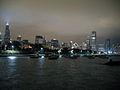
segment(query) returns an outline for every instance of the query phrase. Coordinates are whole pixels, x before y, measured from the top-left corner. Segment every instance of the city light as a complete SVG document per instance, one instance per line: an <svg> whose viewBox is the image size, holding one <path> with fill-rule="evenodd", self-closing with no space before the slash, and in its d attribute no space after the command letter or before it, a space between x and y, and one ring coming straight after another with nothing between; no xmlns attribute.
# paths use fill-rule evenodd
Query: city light
<svg viewBox="0 0 120 90"><path fill-rule="evenodd" d="M120 44L118 43L116 47L114 45L114 49L113 47L111 47L110 39L108 39L103 43L98 44L97 40L95 39L97 38L96 31L92 31L91 36L86 39L86 41L84 41L80 44L77 43L79 42L69 41L69 43L61 43L65 45L61 45L57 39L53 38L50 42L45 39L45 36L36 36L35 43L32 43L28 40L23 40L22 42L21 37L21 35L18 35L17 40L12 40L10 36L11 36L10 33L9 27L9 23L7 21L6 26L4 38L4 43L2 43L1 44L2 40L1 34L3 33L0 33L0 41L1 46L3 45L4 47L0 50L2 50L2 54L12 54L29 53L34 53L38 51L41 53L39 54L44 54L45 51L45 54L49 52L55 52L56 50L56 54L60 54L59 55L63 53L65 54L68 53L64 51L65 47L66 49L67 47L69 54L73 54L75 53L73 49L78 49L80 50L76 53L83 54L88 54L88 53L92 55L97 53L98 54L103 54L101 53L108 54L117 54L113 52L115 52L119 53L120 49L118 48L120 48ZM37 48L36 46L37 44ZM110 51L111 50L113 51Z"/></svg>
<svg viewBox="0 0 120 90"><path fill-rule="evenodd" d="M12 46L12 50L14 50L14 46L12 44L11 48Z"/></svg>
<svg viewBox="0 0 120 90"><path fill-rule="evenodd" d="M108 54L112 54L112 51L108 51Z"/></svg>
<svg viewBox="0 0 120 90"><path fill-rule="evenodd" d="M46 58L43 56L41 56L41 59Z"/></svg>

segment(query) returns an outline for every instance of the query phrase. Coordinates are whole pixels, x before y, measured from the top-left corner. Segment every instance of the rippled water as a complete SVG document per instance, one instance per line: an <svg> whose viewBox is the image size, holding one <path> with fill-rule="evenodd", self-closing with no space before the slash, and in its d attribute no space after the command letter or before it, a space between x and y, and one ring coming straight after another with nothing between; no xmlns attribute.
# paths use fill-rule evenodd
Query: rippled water
<svg viewBox="0 0 120 90"><path fill-rule="evenodd" d="M103 64L108 60L104 59L97 58L93 59L89 59L85 57L81 57L77 59L62 58L57 60L40 59L20 58L12 59L4 58L0 58L0 90L120 90L120 66L108 66ZM115 59L118 60L119 60L119 58Z"/></svg>

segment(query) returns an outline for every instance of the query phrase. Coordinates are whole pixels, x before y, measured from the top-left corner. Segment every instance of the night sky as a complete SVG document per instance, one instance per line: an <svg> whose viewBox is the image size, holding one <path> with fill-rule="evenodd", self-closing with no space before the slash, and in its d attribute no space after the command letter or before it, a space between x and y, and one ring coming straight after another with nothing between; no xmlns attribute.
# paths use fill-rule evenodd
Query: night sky
<svg viewBox="0 0 120 90"><path fill-rule="evenodd" d="M0 30L3 34L4 36L5 25L4 25L7 20L10 24L11 37L16 40L16 38L19 34L22 35L22 39L28 39L33 42L34 42L36 34L37 35L43 35L45 36L47 40L52 40L50 39L55 38L59 40L64 42L68 42L72 40L79 43L86 40L87 36L91 34L91 31L96 31L97 33L97 41L102 44L105 40L105 39L109 38L114 42L119 42L120 36L120 0L0 0Z"/></svg>

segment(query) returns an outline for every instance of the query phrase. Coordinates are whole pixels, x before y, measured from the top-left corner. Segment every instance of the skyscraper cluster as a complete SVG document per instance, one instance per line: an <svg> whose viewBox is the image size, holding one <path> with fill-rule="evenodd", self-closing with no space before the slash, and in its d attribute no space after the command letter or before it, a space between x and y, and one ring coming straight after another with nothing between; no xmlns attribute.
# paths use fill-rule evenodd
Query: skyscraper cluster
<svg viewBox="0 0 120 90"><path fill-rule="evenodd" d="M53 38L55 39L51 39L51 41L46 41L45 36L39 35L35 36L35 44L40 44L50 48L51 49L67 48L74 49L74 48L84 50L100 51L104 52L105 51L107 53L109 53L111 49L110 39L107 39L104 44L98 44L97 42L97 38L96 31L92 31L90 36L87 36L86 41L81 43L81 45L80 45L77 43L73 41L71 41L68 43L64 42L66 43L62 42L60 45L60 43L57 39ZM2 39L2 34L0 31L0 49L3 43L4 46L5 51L7 46L7 45L12 42L10 35L9 23L6 23L5 28L5 32L3 41ZM29 47L30 44L32 44L28 41L30 40L22 40L22 36L20 35L19 34L16 41L14 40L16 42L17 41L21 44L19 45L23 45L20 47Z"/></svg>

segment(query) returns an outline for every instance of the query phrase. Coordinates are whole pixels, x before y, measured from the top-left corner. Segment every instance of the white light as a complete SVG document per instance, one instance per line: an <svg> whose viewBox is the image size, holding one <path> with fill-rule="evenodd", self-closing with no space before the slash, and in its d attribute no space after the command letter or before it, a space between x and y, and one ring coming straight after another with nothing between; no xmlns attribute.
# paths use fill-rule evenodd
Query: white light
<svg viewBox="0 0 120 90"><path fill-rule="evenodd" d="M56 38L52 39L55 40L56 40Z"/></svg>
<svg viewBox="0 0 120 90"><path fill-rule="evenodd" d="M8 21L6 24L7 25L9 25Z"/></svg>
<svg viewBox="0 0 120 90"><path fill-rule="evenodd" d="M21 35L18 35L18 37L21 37Z"/></svg>
<svg viewBox="0 0 120 90"><path fill-rule="evenodd" d="M12 47L13 48L14 48L13 44Z"/></svg>
<svg viewBox="0 0 120 90"><path fill-rule="evenodd" d="M15 56L9 56L8 58L12 60L16 58Z"/></svg>
<svg viewBox="0 0 120 90"><path fill-rule="evenodd" d="M40 49L43 50L43 48Z"/></svg>
<svg viewBox="0 0 120 90"><path fill-rule="evenodd" d="M95 37L92 37L92 39L95 39Z"/></svg>
<svg viewBox="0 0 120 90"><path fill-rule="evenodd" d="M112 54L112 51L108 51L109 54Z"/></svg>
<svg viewBox="0 0 120 90"><path fill-rule="evenodd" d="M41 56L41 58L46 58L43 56Z"/></svg>

